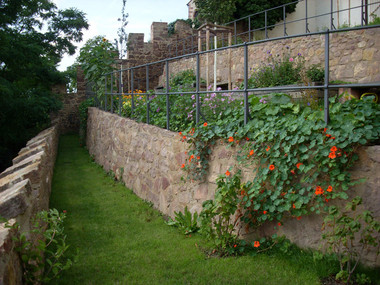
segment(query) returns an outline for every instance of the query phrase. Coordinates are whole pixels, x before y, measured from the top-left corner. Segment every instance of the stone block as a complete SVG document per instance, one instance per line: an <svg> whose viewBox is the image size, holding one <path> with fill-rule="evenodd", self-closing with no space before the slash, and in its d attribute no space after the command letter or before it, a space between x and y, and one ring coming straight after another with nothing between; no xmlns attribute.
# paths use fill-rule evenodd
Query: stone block
<svg viewBox="0 0 380 285"><path fill-rule="evenodd" d="M23 180L6 190L0 193L0 216L1 216L7 219L15 218L20 215L24 214L30 205L29 199L32 191L31 189L31 185L29 180Z"/></svg>

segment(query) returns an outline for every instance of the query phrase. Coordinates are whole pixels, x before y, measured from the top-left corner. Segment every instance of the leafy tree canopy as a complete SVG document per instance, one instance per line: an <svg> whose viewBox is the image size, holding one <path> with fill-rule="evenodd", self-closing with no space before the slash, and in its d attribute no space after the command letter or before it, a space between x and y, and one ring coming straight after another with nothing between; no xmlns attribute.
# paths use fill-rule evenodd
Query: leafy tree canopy
<svg viewBox="0 0 380 285"><path fill-rule="evenodd" d="M256 13L288 3L294 2L294 0L195 0L199 18L213 23L215 22L222 24ZM283 15L283 9L275 9L268 12L268 25L272 25L282 19ZM263 14L252 18L252 26L255 28L260 28L265 26L265 18ZM290 13L294 12L296 4L293 4L286 7L286 13Z"/></svg>
<svg viewBox="0 0 380 285"><path fill-rule="evenodd" d="M0 0L0 134L0 171L9 164L10 160L25 143L29 139L49 123L49 113L59 107L59 103L51 93L52 86L61 82L65 79L56 67L64 53L75 54L75 47L73 43L81 41L83 35L82 30L89 28L84 13L74 8L59 10L54 3L49 0Z"/></svg>

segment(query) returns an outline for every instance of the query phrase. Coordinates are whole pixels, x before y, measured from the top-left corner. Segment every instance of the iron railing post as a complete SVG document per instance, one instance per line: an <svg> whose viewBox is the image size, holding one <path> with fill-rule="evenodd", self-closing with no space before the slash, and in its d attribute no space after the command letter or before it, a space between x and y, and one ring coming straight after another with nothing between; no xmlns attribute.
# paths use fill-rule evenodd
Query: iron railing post
<svg viewBox="0 0 380 285"><path fill-rule="evenodd" d="M286 7L284 4L283 9L283 14L284 28L283 26L284 32L284 36L287 36L286 27Z"/></svg>
<svg viewBox="0 0 380 285"><path fill-rule="evenodd" d="M267 11L266 9L264 15L265 13L265 39L268 39L268 35L267 24Z"/></svg>
<svg viewBox="0 0 380 285"><path fill-rule="evenodd" d="M237 30L236 21L234 21L234 32L235 44L237 44Z"/></svg>
<svg viewBox="0 0 380 285"><path fill-rule="evenodd" d="M309 25L308 22L308 0L305 0L305 33L310 33L309 27L307 26Z"/></svg>
<svg viewBox="0 0 380 285"><path fill-rule="evenodd" d="M107 90L108 92L107 87L107 77L105 74L105 87L104 91L105 89L104 96L105 94L105 99L104 110L107 111Z"/></svg>
<svg viewBox="0 0 380 285"><path fill-rule="evenodd" d="M325 75L324 82L324 118L326 125L329 123L329 36L330 32L328 29L325 34L325 64L324 69L325 67L325 72L324 77Z"/></svg>
<svg viewBox="0 0 380 285"><path fill-rule="evenodd" d="M110 76L111 80L111 83L110 88L111 90L110 89L111 96L111 113L113 113L113 74L112 72Z"/></svg>
<svg viewBox="0 0 380 285"><path fill-rule="evenodd" d="M150 122L150 115L149 111L150 107L149 88L149 65L147 65L146 68L146 86L147 100L146 98L147 102L147 111L146 109L147 115L147 124L151 123Z"/></svg>
<svg viewBox="0 0 380 285"><path fill-rule="evenodd" d="M200 97L199 99L200 93L199 95L200 87L200 63L199 52L197 52L196 55L196 125L199 125L200 109Z"/></svg>
<svg viewBox="0 0 380 285"><path fill-rule="evenodd" d="M251 42L251 18L249 15L248 20L249 35L249 42Z"/></svg>
<svg viewBox="0 0 380 285"><path fill-rule="evenodd" d="M169 62L170 61L166 60L166 126L167 130L170 130L170 114L169 97L169 87L170 89L169 82Z"/></svg>
<svg viewBox="0 0 380 285"><path fill-rule="evenodd" d="M119 90L119 104L118 106L119 116L121 116L121 106L122 106L123 88L122 89L123 85L122 72L120 69L120 75Z"/></svg>
<svg viewBox="0 0 380 285"><path fill-rule="evenodd" d="M131 86L130 84L131 88L131 118L133 118L134 114L134 71L135 70L131 69Z"/></svg>
<svg viewBox="0 0 380 285"><path fill-rule="evenodd" d="M333 30L335 29L334 22L333 24L334 19L333 12L333 0L330 1L331 5L330 18L330 29Z"/></svg>
<svg viewBox="0 0 380 285"><path fill-rule="evenodd" d="M248 46L246 42L244 44L244 124L245 126L248 122L249 116L249 108L248 93L247 88L248 90Z"/></svg>

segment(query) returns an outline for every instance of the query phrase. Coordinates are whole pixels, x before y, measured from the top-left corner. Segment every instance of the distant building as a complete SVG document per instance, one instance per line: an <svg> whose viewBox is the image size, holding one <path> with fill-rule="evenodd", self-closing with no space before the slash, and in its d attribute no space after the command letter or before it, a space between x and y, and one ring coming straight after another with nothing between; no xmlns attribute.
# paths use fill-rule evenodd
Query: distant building
<svg viewBox="0 0 380 285"><path fill-rule="evenodd" d="M197 15L195 2L194 0L190 0L187 4L188 8L188 17L189 19L193 20L195 19Z"/></svg>

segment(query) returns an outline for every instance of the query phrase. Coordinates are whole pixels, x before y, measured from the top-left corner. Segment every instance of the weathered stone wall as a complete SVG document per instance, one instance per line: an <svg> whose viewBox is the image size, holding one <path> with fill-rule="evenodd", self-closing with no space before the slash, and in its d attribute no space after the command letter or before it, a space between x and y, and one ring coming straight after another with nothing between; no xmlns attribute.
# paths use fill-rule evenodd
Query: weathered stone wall
<svg viewBox="0 0 380 285"><path fill-rule="evenodd" d="M330 80L339 80L360 83L376 82L380 81L380 28L372 28L374 29L359 30L330 34ZM268 52L275 57L284 53L290 53L295 58L299 52L305 59L305 66L308 67L313 64L319 64L324 67L324 35L316 35L268 42L248 46L248 63L250 71L256 68L261 64L267 62L266 59L270 56ZM217 83L227 83L229 70L231 67L232 83L237 84L243 82L244 76L244 55L243 47L231 49L231 57L228 56L229 50L219 51L217 54ZM207 70L209 81L213 83L214 73L214 53L200 55L200 63L201 77L207 80ZM190 57L170 62L170 74L175 74L181 71L189 69L195 70L196 66L196 59ZM161 85L165 80L166 76L165 71L159 80ZM207 55L208 57L208 69L207 66Z"/></svg>
<svg viewBox="0 0 380 285"><path fill-rule="evenodd" d="M60 134L71 133L79 133L79 106L86 98L86 83L82 69L78 66L77 75L77 93L67 93L64 85L64 89L57 90L56 94L60 94L62 103L62 108L58 112L51 114L51 120L53 124L57 124L59 126L59 130L58 130Z"/></svg>
<svg viewBox="0 0 380 285"><path fill-rule="evenodd" d="M13 161L13 165L0 174L0 215L10 221L11 224L17 222L20 226L21 232L30 231L32 223L31 218L39 211L48 209L51 190L51 184L58 143L58 131L57 125L45 130L29 141L25 147L21 149L18 155ZM0 224L0 284L22 284L22 273L18 256L15 252L12 240L14 232L5 226L5 224Z"/></svg>
<svg viewBox="0 0 380 285"><path fill-rule="evenodd" d="M104 167L106 171L112 170L116 175L120 179L140 197L152 202L162 213L174 217L174 211L183 211L186 205L193 212L200 212L203 201L213 198L216 188L215 182L217 177L236 164L236 148L230 148L220 143L215 146L211 155L209 173L205 183L191 182L184 182L180 179L184 174L180 167L187 157L185 153L188 149L188 145L180 140L180 136L176 133L158 128L154 126L141 123L93 108L89 108L87 135L87 144L90 154L94 156L96 162ZM378 172L380 168L380 146L362 147L359 153L360 160L352 171L353 176L366 178L366 182L361 184L350 190L350 197L360 194L363 198L363 209L374 211L374 216L380 219L380 180ZM262 234L271 235L275 233L286 235L290 240L302 247L308 247L317 248L320 243L322 219L318 216L312 215L299 220L290 218L283 221L283 226L275 228L276 223L269 224L259 230ZM243 180L254 179L252 169L243 169ZM245 233L243 230L242 235L247 239L253 239L257 233Z"/></svg>

